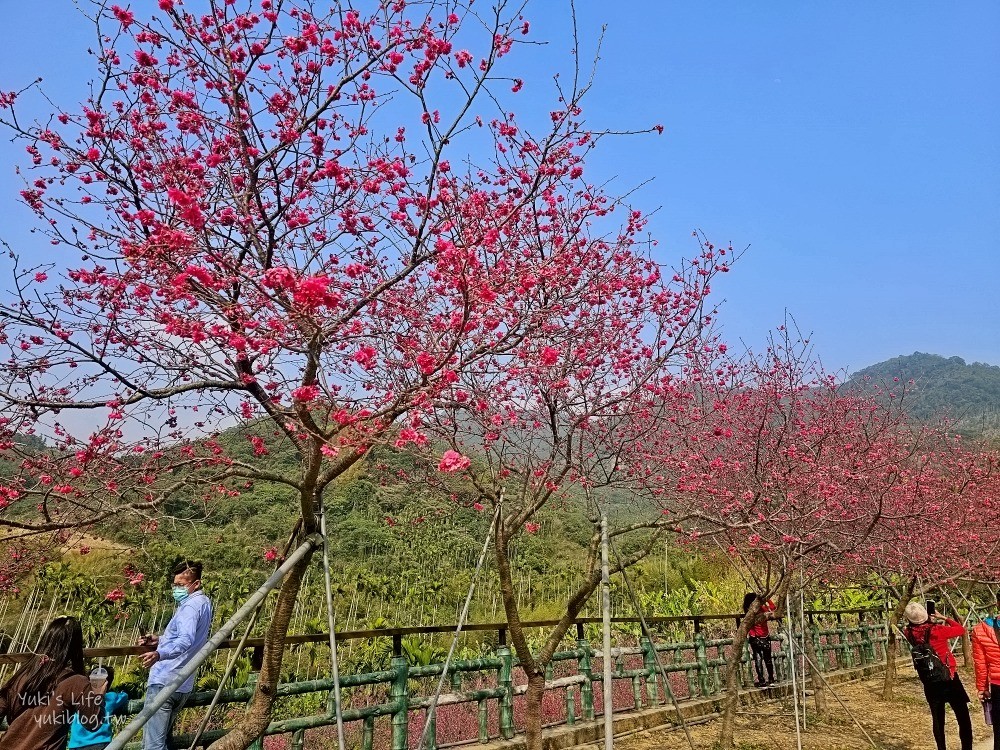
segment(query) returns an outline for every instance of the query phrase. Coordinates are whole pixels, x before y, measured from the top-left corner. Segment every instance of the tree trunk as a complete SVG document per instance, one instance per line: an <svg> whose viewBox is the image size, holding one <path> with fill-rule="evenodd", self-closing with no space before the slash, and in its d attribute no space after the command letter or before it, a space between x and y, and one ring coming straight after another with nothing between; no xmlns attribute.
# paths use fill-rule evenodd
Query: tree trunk
<svg viewBox="0 0 1000 750"><path fill-rule="evenodd" d="M526 728L525 739L527 750L542 750L542 703L544 695L545 671L565 635L601 581L600 570L593 565L588 566L588 574L567 602L566 609L555 626L549 633L544 644L534 654L529 647L521 623L517 598L514 588L508 548L511 534L501 521L494 539L494 549L497 566L497 575L511 643L520 663L520 667L528 682L528 688L525 695ZM618 561L611 569L612 574L623 571L649 554L653 542L658 537L652 536L649 545ZM591 554L596 554L598 547L592 543Z"/></svg>
<svg viewBox="0 0 1000 750"><path fill-rule="evenodd" d="M528 680L527 691L525 695L525 714L526 750L542 750L542 703L544 695L544 688L545 682L544 673L537 673L530 676Z"/></svg>
<svg viewBox="0 0 1000 750"><path fill-rule="evenodd" d="M723 700L723 715L719 745L723 750L727 750L733 746L735 717L739 698L739 682L738 678L741 667L744 649L750 624L759 611L762 602L758 598L751 606L747 614L741 621L734 636L732 647L727 661L725 673L725 692Z"/></svg>
<svg viewBox="0 0 1000 750"><path fill-rule="evenodd" d="M262 735L271 721L272 711L284 653L286 636L304 574L312 558L312 549L288 572L279 590L274 612L266 633L263 649L263 661L257 682L246 713L228 733L210 746L210 750L242 750Z"/></svg>
<svg viewBox="0 0 1000 750"><path fill-rule="evenodd" d="M814 694L814 703L817 716L823 717L827 710L827 704L825 684L818 672L818 661L814 642L808 633L803 633L803 639L805 646L805 652L808 658L808 667L811 677L811 681Z"/></svg>
<svg viewBox="0 0 1000 750"><path fill-rule="evenodd" d="M726 667L725 678L725 692L723 700L723 715L719 746L725 750L732 748L734 741L734 728L736 712L739 697L737 677L740 667L740 658L731 658ZM741 638L738 634L734 639L733 650L741 656L745 640L745 629Z"/></svg>
<svg viewBox="0 0 1000 750"><path fill-rule="evenodd" d="M963 659L963 666L966 667L970 666L973 662L970 633L967 627L961 637L961 643Z"/></svg>
<svg viewBox="0 0 1000 750"><path fill-rule="evenodd" d="M896 673L897 639L890 626L886 651L886 665L882 696L883 700L893 700L893 691Z"/></svg>
<svg viewBox="0 0 1000 750"><path fill-rule="evenodd" d="M569 600L566 611L537 655L531 652L522 628L508 551L509 537L506 529L500 528L494 538L494 550L497 563L497 575L511 643L520 663L520 667L527 680L528 687L525 697L525 711L526 719L525 740L527 750L542 750L542 701L544 696L545 670L561 640L599 582L599 577L592 574Z"/></svg>
<svg viewBox="0 0 1000 750"><path fill-rule="evenodd" d="M734 734L734 725L739 696L739 682L738 678L748 631L763 602L758 598L753 603L734 634L733 643L726 666L725 675L725 691L723 699L723 715L719 745L723 750L727 750L733 746Z"/></svg>
<svg viewBox="0 0 1000 750"><path fill-rule="evenodd" d="M896 663L898 648L898 641L896 633L896 628L902 617L906 606L912 597L917 581L915 575L909 581L890 615L888 627L886 650L886 667L882 695L883 700L892 700L896 674Z"/></svg>
<svg viewBox="0 0 1000 750"><path fill-rule="evenodd" d="M739 683L738 678L742 662L744 647L747 641L747 632L764 602L759 595L742 620L734 635L732 648L727 661L725 675L725 693L722 704L723 712L719 743L720 750L729 750L733 747L736 711L739 703ZM786 571L773 593L776 606L776 614L782 612L785 604L785 598L791 582L791 578Z"/></svg>
<svg viewBox="0 0 1000 750"><path fill-rule="evenodd" d="M497 568L498 580L512 646L522 669L528 680L528 690L526 694L526 750L542 750L541 717L541 703L544 692L544 668L537 663L529 647L521 625L517 600L515 593L508 550L509 536L501 520L494 538L494 549Z"/></svg>

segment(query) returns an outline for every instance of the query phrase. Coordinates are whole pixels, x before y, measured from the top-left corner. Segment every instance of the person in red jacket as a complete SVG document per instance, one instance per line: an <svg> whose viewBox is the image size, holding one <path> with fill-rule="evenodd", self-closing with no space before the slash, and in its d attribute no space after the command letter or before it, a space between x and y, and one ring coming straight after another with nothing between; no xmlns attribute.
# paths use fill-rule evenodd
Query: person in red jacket
<svg viewBox="0 0 1000 750"><path fill-rule="evenodd" d="M959 622L936 614L929 616L925 608L918 603L912 602L906 606L904 614L909 623L906 627L904 635L911 644L928 644L936 653L951 674L951 681L924 685L925 696L929 705L932 718L933 735L938 750L946 750L945 729L945 705L950 704L957 720L962 750L973 750L973 734L970 714L968 706L970 699L957 673L957 664L949 646L949 639L964 635L965 629Z"/></svg>
<svg viewBox="0 0 1000 750"><path fill-rule="evenodd" d="M774 603L770 599L761 605L754 623L749 627L747 635L751 651L756 678L754 683L755 687L765 687L775 682L772 649L768 621L776 609ZM744 614L748 613L751 606L758 596L755 592L748 592L744 598L743 609ZM765 666L767 674L765 678Z"/></svg>
<svg viewBox="0 0 1000 750"><path fill-rule="evenodd" d="M980 699L984 701L991 700L991 713L994 735L994 750L1000 750L1000 687L1000 645L996 628L1000 628L1000 616L994 615L987 618L974 627L971 634L977 689ZM1000 592L998 592L997 609L1000 610Z"/></svg>

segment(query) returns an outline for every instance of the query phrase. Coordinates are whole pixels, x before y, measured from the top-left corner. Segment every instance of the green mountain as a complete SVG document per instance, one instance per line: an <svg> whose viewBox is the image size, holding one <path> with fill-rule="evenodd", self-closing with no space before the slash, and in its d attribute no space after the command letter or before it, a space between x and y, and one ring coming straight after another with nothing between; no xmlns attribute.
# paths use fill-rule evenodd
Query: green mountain
<svg viewBox="0 0 1000 750"><path fill-rule="evenodd" d="M438 474L431 463L392 447L376 446L331 488L328 497L331 569L339 621L344 629L454 621L472 582L474 567L492 521L490 511L478 506L476 489L461 477ZM154 533L149 524L126 514L89 529L86 538L71 540L62 553L22 583L22 598L42 592L35 625L39 628L52 601L56 611L80 606L88 639L109 642L138 624L155 631L163 625L165 572L181 557L206 561L206 585L220 618L229 617L273 568L273 555L283 544L297 516L294 498L283 486L241 483L239 496L205 497L201 491L179 492L164 505ZM510 547L515 592L526 619L547 619L557 616L582 579L593 529L581 497L572 493L555 501L536 516L537 530L520 535ZM696 557L686 550L670 547L658 550L634 570L633 581L653 614L675 614L686 611L730 612L742 594L743 581L725 573L725 567L710 556ZM297 462L289 442L262 423L248 428L232 428L218 437L229 455L276 473L294 474ZM327 626L321 556L317 554L304 582L292 623L293 632L321 632ZM504 615L490 555L472 600L471 619L494 622ZM635 512L635 506L608 496L610 514ZM18 626L12 615L0 613L0 648L4 633ZM264 437L269 453L256 456L247 437ZM616 608L630 607L619 584L612 597ZM121 600L107 601L106 592L117 585ZM625 555L635 541L621 540ZM123 631L119 618L130 623Z"/></svg>
<svg viewBox="0 0 1000 750"><path fill-rule="evenodd" d="M970 437L1000 438L1000 367L983 363L967 363L961 358L916 352L911 355L899 356L867 367L853 374L847 381L847 385L859 385L867 381L882 384L889 390L907 387L907 409L914 418L921 421L933 421L945 418L952 421L957 431Z"/></svg>
<svg viewBox="0 0 1000 750"><path fill-rule="evenodd" d="M376 447L331 489L328 501L332 564L343 627L368 627L383 620L404 624L453 620L463 601L490 521L490 514L476 508L476 489L458 478L429 472L425 461L389 447ZM36 580L67 600L88 596L104 603L104 591L120 583L123 565L144 574L151 585L124 587L128 596L122 607L96 606L91 632L103 631L108 618L162 605L163 572L179 557L206 559L220 612L231 612L272 566L266 551L283 545L298 511L288 488L260 483L239 485L239 496L204 496L202 492L177 493L161 511L155 533L140 519L124 516L89 530L86 539L74 542L73 551L94 543L95 553L81 556L71 551ZM950 418L964 435L1000 439L1000 367L916 352L867 367L849 378L844 387L868 387L872 382L898 394L906 386L908 411L920 421ZM521 535L512 550L518 596L529 617L552 617L580 579L592 530L582 499L573 494L540 513L538 533ZM664 596L649 603L651 613L668 614L692 610L691 597L702 597L701 611L730 611L741 596L742 581L733 580L733 591L717 592L712 587L726 576L720 562L671 547L646 559L633 576L644 598ZM298 465L292 446L265 423L226 431L219 439L228 454L277 474L295 474ZM295 627L302 632L325 628L323 581L318 558L305 587ZM504 616L488 569L473 603L473 616L483 622ZM269 453L256 456L249 438L263 437ZM607 497L612 508L624 513L631 507L623 498ZM43 442L32 442L34 449L45 450Z"/></svg>

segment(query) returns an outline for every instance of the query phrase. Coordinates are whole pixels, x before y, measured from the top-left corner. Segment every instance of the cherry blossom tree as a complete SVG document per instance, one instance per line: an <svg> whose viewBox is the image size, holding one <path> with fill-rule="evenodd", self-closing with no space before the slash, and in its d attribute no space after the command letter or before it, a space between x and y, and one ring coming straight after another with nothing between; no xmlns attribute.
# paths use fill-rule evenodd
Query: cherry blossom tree
<svg viewBox="0 0 1000 750"><path fill-rule="evenodd" d="M918 446L896 401L880 401L871 394L844 391L812 358L809 343L783 325L764 354L737 361L723 357L704 367L690 398L695 406L666 420L656 439L644 441L645 451L637 454L636 471L644 471L650 492L659 498L675 532L689 542L729 553L751 577L759 597L737 629L726 672L725 712L720 737L722 747L732 746L740 662L749 627L756 619L762 602L774 597L780 607L792 586L816 578L865 543L879 523L894 491L911 481L912 461Z"/></svg>
<svg viewBox="0 0 1000 750"><path fill-rule="evenodd" d="M530 360L467 369L440 402L434 431L446 447L440 468L461 471L478 492L480 507L499 514L492 545L510 639L527 682L525 713L527 747L542 748L542 708L546 669L566 634L601 581L600 516L609 516L609 538L630 543L611 564L611 574L623 571L657 548L664 532L662 515L655 505L638 497L628 510L609 511L605 493L613 487L629 494L632 489L627 457L650 426L654 413L679 406L675 395L682 392L673 371L686 361L685 354L704 345L705 329L716 312L705 306L713 276L728 270L734 251L704 243L698 256L667 275L649 260L632 256L632 271L613 278L601 273L589 284L594 293L553 322L546 341ZM579 582L541 646L533 651L522 625L522 613L514 583L512 549L521 534L537 532L542 512L556 513L568 503L584 503L594 528Z"/></svg>
<svg viewBox="0 0 1000 750"><path fill-rule="evenodd" d="M95 7L97 76L87 103L34 120L25 115L35 87L0 93L0 123L28 152L23 200L37 216L51 253L11 248L10 294L0 307L0 343L10 352L0 368L1 447L13 473L0 482L0 526L12 546L31 536L69 533L128 513L141 515L152 532L165 502L182 498L206 503L219 493L236 497L247 481L287 487L298 507L300 540L314 533L326 490L374 444L422 445L431 409L466 376L542 367L579 349L566 325L574 313L635 290L655 302L656 269L635 259L643 218L585 179L583 161L601 137L581 120L582 83L563 88L538 132L519 123L510 101L524 85L508 57L530 32L517 4L472 10L459 3L385 1L363 12L350 5L274 0L160 0L160 15L148 19L117 5ZM285 577L266 636L263 664L248 713L217 747L246 747L268 724L289 620L308 556ZM258 455L270 449L262 424L297 450L298 472L280 476L229 455L219 432L241 426ZM689 318L688 297L664 294L663 302ZM46 439L45 450L27 450L16 438L28 434ZM525 523L517 512L509 530Z"/></svg>
<svg viewBox="0 0 1000 750"><path fill-rule="evenodd" d="M898 645L896 629L900 625L905 607L915 595L925 597L933 591L952 587L960 580L993 580L996 568L991 561L1000 545L995 504L997 473L996 453L966 448L959 439L945 432L926 436L919 460L922 467L916 479L895 493L876 530L861 548L841 561L842 575L860 580L880 579L895 598L890 614L883 697L891 700L895 682Z"/></svg>

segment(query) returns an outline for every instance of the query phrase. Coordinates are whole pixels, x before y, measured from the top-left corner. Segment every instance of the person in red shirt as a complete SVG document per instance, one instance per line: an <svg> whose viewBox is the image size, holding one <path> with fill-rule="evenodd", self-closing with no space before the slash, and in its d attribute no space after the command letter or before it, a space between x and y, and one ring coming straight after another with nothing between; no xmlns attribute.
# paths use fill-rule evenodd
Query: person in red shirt
<svg viewBox="0 0 1000 750"><path fill-rule="evenodd" d="M977 688L981 701L990 701L990 713L993 730L993 750L1000 750L1000 640L998 636L1000 625L1000 591L997 595L997 608L992 616L987 617L972 629L971 635Z"/></svg>
<svg viewBox="0 0 1000 750"><path fill-rule="evenodd" d="M752 624L747 633L756 674L755 687L763 687L775 683L772 650L768 621L776 608L773 602L769 600L761 605L756 621ZM744 598L743 607L744 614L748 613L751 606L758 597L756 593L748 592ZM765 666L767 675L765 680Z"/></svg>
<svg viewBox="0 0 1000 750"><path fill-rule="evenodd" d="M903 610L908 623L903 634L912 645L927 644L933 649L950 672L952 679L948 682L924 684L924 692L930 708L934 738L938 750L946 750L945 729L945 705L950 704L958 724L962 750L973 750L973 732L968 704L970 699L957 673L957 664L949 645L949 639L964 635L965 629L959 622L936 614L929 616L926 609L918 603L912 602Z"/></svg>

